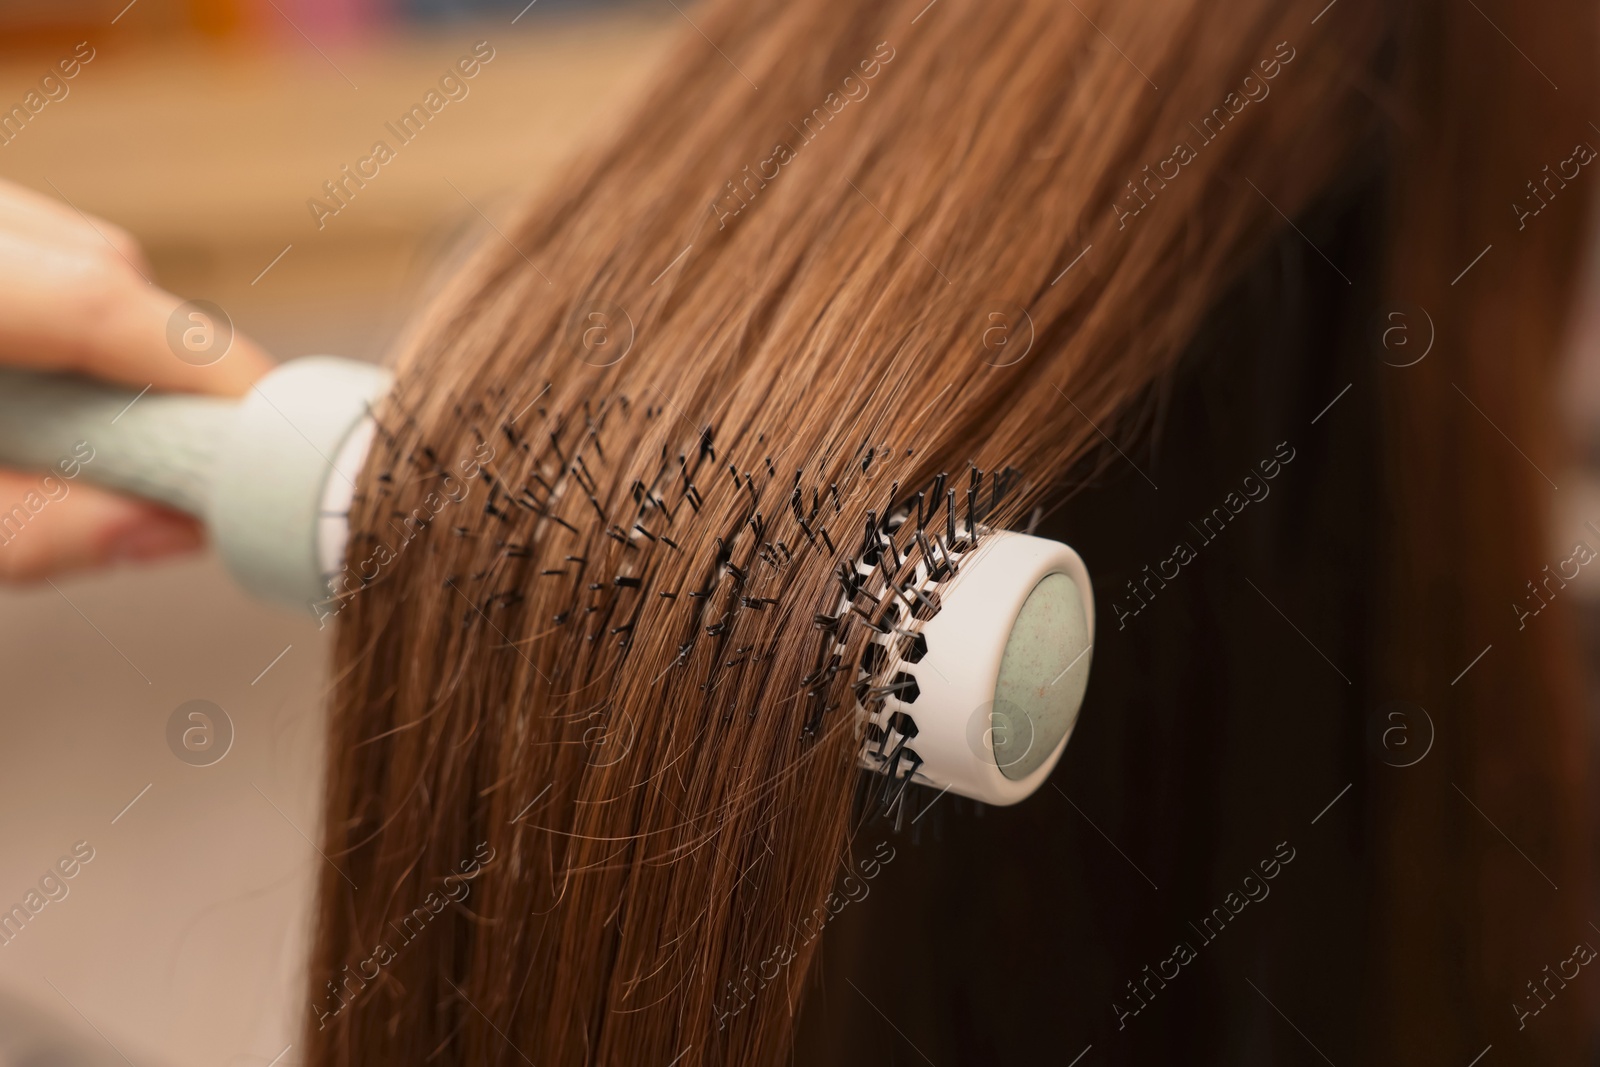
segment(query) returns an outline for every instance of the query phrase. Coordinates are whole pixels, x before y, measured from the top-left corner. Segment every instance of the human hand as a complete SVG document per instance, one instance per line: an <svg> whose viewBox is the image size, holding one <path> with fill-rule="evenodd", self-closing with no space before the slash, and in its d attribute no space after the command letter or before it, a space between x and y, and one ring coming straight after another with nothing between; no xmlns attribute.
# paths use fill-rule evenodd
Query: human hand
<svg viewBox="0 0 1600 1067"><path fill-rule="evenodd" d="M168 321L183 301L151 283L151 271L137 243L122 228L0 179L0 366L75 373L142 389L222 395L241 395L274 365L259 348L236 332L224 358L212 365L198 367L177 357L167 340ZM27 581L124 561L148 560L195 550L203 544L203 531L194 519L158 505L111 493L76 479L64 495L51 495L47 506L31 509L25 528L0 535L0 581ZM41 499L41 473L0 470L0 517L30 497Z"/></svg>

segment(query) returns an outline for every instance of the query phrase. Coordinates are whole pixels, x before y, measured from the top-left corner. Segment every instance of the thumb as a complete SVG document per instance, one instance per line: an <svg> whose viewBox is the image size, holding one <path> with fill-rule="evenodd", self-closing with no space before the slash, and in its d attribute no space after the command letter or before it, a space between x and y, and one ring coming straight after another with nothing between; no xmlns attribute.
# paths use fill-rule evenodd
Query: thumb
<svg viewBox="0 0 1600 1067"><path fill-rule="evenodd" d="M59 478L0 470L0 581L36 581L56 574L94 568L120 561L148 560L198 550L205 540L196 520L162 507Z"/></svg>

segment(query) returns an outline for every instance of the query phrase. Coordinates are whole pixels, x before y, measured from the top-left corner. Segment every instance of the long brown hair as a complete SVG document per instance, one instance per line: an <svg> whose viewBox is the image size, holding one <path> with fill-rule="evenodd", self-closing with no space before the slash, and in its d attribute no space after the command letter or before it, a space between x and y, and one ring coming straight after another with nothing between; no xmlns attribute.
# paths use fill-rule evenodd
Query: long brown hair
<svg viewBox="0 0 1600 1067"><path fill-rule="evenodd" d="M702 6L638 112L451 280L407 346L351 520L350 575L339 587L339 671L330 732L324 875L312 971L309 1063L776 1064L788 1055L819 940L796 932L827 898L841 865L861 870L854 674L824 654L836 639L857 664L869 630L840 616L838 564L861 550L863 533L924 490L930 507L974 507L995 527L1020 522L1131 459L1134 429L1160 426L1180 361L1266 248L1306 238L1293 220L1366 179L1392 190L1365 277L1300 244L1315 289L1384 291L1428 309L1439 333L1430 357L1385 389L1375 513L1348 521L1371 532L1386 590L1366 658L1375 677L1434 708L1439 750L1409 775L1362 782L1374 840L1372 953L1386 976L1365 1008L1368 1061L1463 1062L1478 1050L1459 1018L1507 1012L1506 993L1583 930L1581 735L1557 624L1501 641L1501 592L1539 571L1545 491L1485 419L1547 471L1557 444L1541 414L1574 252L1575 187L1526 235L1501 204L1581 131L1587 21L1495 12L1499 29L1536 53L1558 93L1492 47L1492 31L1446 5L1202 3L764 2ZM1542 1063L1575 1054L1588 1016L1574 1007L1524 1039ZM1533 854L1560 892L1528 881L1457 791ZM1495 646L1459 686L1449 680L1487 642Z"/></svg>

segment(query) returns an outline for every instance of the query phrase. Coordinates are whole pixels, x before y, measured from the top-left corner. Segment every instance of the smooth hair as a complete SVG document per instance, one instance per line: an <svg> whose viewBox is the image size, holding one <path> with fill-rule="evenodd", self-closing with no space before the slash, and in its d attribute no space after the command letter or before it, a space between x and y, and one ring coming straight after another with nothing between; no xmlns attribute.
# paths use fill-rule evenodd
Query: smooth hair
<svg viewBox="0 0 1600 1067"><path fill-rule="evenodd" d="M1361 835L1372 979L1355 1021L1364 1063L1468 1062L1487 1040L1463 1020L1510 1020L1504 991L1586 932L1584 729L1562 622L1514 635L1504 602L1544 563L1546 515L1561 442L1545 411L1577 254L1581 187L1518 234L1507 201L1585 127L1593 18L1575 2L1529 11L1435 3L1125 0L1116 4L973 0L716 0L699 8L636 112L452 276L407 340L349 522L362 581L340 593L323 852L305 1062L320 1067L441 1064L775 1065L788 1061L840 874L863 869L856 668L871 629L841 610L838 565L945 474L961 513L1002 528L1096 488L1151 457L1185 360L1219 319L1268 314L1244 284L1263 257L1292 248L1310 293L1337 297L1342 350L1363 353L1373 478L1323 518L1373 550L1373 607L1340 615L1362 689L1422 701L1439 731L1428 759L1403 770L1374 763L1357 740L1302 806L1361 781L1330 821ZM1399 301L1426 308L1436 335L1428 358L1402 371L1381 368L1371 312ZM1575 995L1519 1038L1518 1062L1577 1062L1588 1013ZM1322 205L1358 203L1378 236L1339 263L1295 228ZM1553 892L1482 822L1485 813L1535 857ZM464 897L441 902L442 886L476 855L482 865ZM893 600L883 567L858 603L868 616ZM1534 56L1559 93L1505 47L1494 25ZM442 910L408 941L393 922ZM1204 428L1167 446L1207 454ZM1289 875L1260 911L1291 905ZM1286 488L1245 513L1291 507ZM1362 707L1334 705L1360 738Z"/></svg>

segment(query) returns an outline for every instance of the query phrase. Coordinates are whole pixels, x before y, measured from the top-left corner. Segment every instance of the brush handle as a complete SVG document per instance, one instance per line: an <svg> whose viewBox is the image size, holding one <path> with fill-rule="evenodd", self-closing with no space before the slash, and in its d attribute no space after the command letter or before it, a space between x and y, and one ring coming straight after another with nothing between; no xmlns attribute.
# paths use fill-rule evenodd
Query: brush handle
<svg viewBox="0 0 1600 1067"><path fill-rule="evenodd" d="M216 398L146 393L73 376L0 369L0 463L15 468L65 474L62 465L79 460L81 477L96 484L158 502L203 519L216 452L226 427L232 420L237 402Z"/></svg>
<svg viewBox="0 0 1600 1067"><path fill-rule="evenodd" d="M379 367L333 357L306 357L278 366L239 400L135 391L69 375L0 369L0 465L48 471L62 477L76 459L76 476L105 487L156 501L203 519L228 569L257 596L312 609L328 595L328 578L342 560L345 529L343 515L326 515L326 500L348 500L365 457L365 445L370 436L369 405L386 391L392 379Z"/></svg>

